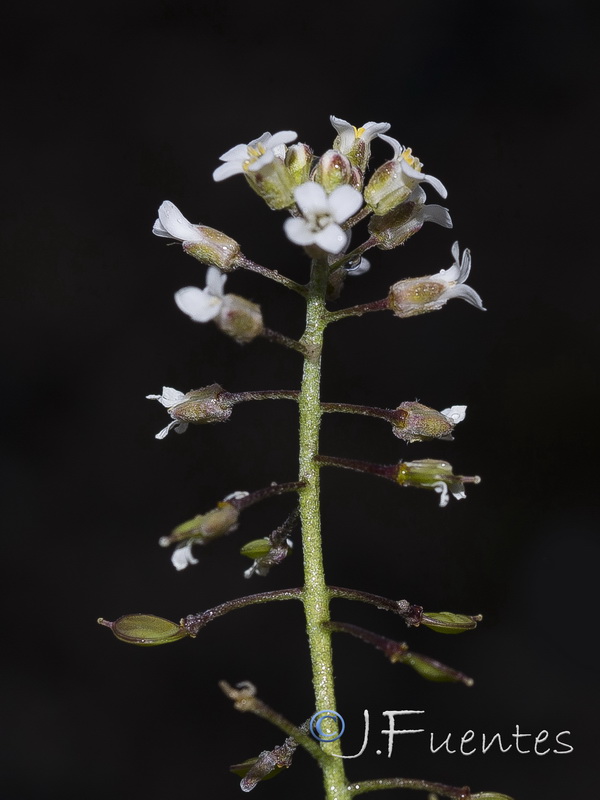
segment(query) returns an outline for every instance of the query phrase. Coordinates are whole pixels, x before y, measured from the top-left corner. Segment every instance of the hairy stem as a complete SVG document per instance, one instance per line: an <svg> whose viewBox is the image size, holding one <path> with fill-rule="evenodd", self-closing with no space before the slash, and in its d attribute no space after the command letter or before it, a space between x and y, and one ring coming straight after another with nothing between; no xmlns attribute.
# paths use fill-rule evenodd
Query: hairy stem
<svg viewBox="0 0 600 800"><path fill-rule="evenodd" d="M235 267L243 268L261 275L282 285L294 291L303 296L306 296L307 291L305 287L281 274L276 270L271 269L258 264L249 259L244 256L240 256Z"/></svg>
<svg viewBox="0 0 600 800"><path fill-rule="evenodd" d="M308 294L306 329L301 341L310 355L305 356L301 393L299 399L300 429L299 479L308 485L299 491L302 531L305 584L303 598L313 676L316 711L336 709L331 644L331 633L322 625L329 620L329 590L326 584L322 554L319 481L319 468L315 460L318 450L321 417L320 398L321 357L326 319L325 298L327 287L327 266L325 262L314 261L312 267ZM322 763L326 800L349 800L350 796L342 758L330 758ZM336 741L321 744L326 754L341 755L340 742Z"/></svg>
<svg viewBox="0 0 600 800"><path fill-rule="evenodd" d="M349 787L353 796L367 792L390 789L406 789L421 790L431 792L453 800L469 800L471 796L469 787L455 787L439 783L415 779L401 778L386 778L384 779L363 781L354 783Z"/></svg>

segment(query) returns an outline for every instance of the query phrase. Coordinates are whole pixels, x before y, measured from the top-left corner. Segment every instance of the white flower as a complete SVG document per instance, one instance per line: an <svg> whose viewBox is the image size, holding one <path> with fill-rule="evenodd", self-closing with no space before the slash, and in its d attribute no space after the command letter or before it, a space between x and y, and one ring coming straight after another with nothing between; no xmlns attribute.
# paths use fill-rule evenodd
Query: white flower
<svg viewBox="0 0 600 800"><path fill-rule="evenodd" d="M206 285L204 289L188 286L176 292L175 299L177 306L193 320L200 323L207 322L217 317L223 304L224 293L223 291L227 276L215 267L211 267L207 270L206 279Z"/></svg>
<svg viewBox="0 0 600 800"><path fill-rule="evenodd" d="M471 265L471 255L469 249L465 249L459 263L459 245L456 241L452 247L451 252L455 263L447 270L442 270L428 279L444 284L444 289L436 301L436 306L445 304L448 300L457 297L462 299L484 311L481 298L477 292L465 283L470 273Z"/></svg>
<svg viewBox="0 0 600 800"><path fill-rule="evenodd" d="M192 543L191 541L173 550L171 557L171 560L174 567L179 571L183 570L189 565L194 565L200 563L192 554Z"/></svg>
<svg viewBox="0 0 600 800"><path fill-rule="evenodd" d="M353 147L357 139L361 139L367 145L375 138L386 132L391 127L389 123L376 123L371 121L366 123L361 127L357 128L346 121L331 115L330 120L332 125L338 133L337 142L337 150L343 154L347 154Z"/></svg>
<svg viewBox="0 0 600 800"><path fill-rule="evenodd" d="M445 409L440 412L442 415L446 417L455 425L461 422L465 419L467 405L456 405Z"/></svg>
<svg viewBox="0 0 600 800"><path fill-rule="evenodd" d="M169 410L182 402L185 397L184 393L170 387L163 387L162 395L148 395L145 399L154 399L159 401L163 406ZM177 433L183 433L188 427L188 423L175 419L154 437L163 440L170 430L174 428Z"/></svg>
<svg viewBox="0 0 600 800"><path fill-rule="evenodd" d="M171 201L164 201L159 208L158 213L158 217L153 226L152 233L158 236L178 240L184 242L204 242L205 238L199 229L199 226L195 226L187 220L176 206Z"/></svg>
<svg viewBox="0 0 600 800"><path fill-rule="evenodd" d="M394 160L401 169L401 174L395 176L396 181L400 180L404 182L409 191L413 189L417 183L426 182L434 187L441 197L447 198L447 191L441 181L434 177L421 172L422 165L418 158L412 155L412 148L404 148L395 138L382 134L379 137L391 145L394 151Z"/></svg>
<svg viewBox="0 0 600 800"><path fill-rule="evenodd" d="M362 204L362 194L348 185L338 187L328 196L321 185L310 181L296 188L294 192L296 203L303 216L286 220L284 226L286 234L291 241L302 246L316 245L326 252L336 254L342 252L348 242L348 234L339 226L357 212Z"/></svg>
<svg viewBox="0 0 600 800"><path fill-rule="evenodd" d="M273 135L268 132L263 133L260 137L247 144L241 144L233 147L219 158L225 163L216 168L213 174L214 181L221 181L233 175L242 173L246 171L257 172L272 162L276 156L283 155L284 150L281 146L293 142L297 137L297 133L293 131L281 131Z"/></svg>
<svg viewBox="0 0 600 800"><path fill-rule="evenodd" d="M454 263L448 270L442 270L437 274L414 279L407 279L397 282L390 288L389 303L389 308L397 316L404 318L439 310L451 299L456 297L463 299L481 310L485 310L480 297L476 291L464 283L469 276L471 265L471 257L469 249L465 249L459 263L459 245L456 241L452 247Z"/></svg>

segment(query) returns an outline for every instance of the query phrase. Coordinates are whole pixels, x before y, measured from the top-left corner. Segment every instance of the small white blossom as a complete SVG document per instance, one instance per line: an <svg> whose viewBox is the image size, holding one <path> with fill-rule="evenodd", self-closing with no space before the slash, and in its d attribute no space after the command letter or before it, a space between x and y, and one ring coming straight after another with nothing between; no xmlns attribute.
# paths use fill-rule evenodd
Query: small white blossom
<svg viewBox="0 0 600 800"><path fill-rule="evenodd" d="M461 422L465 419L467 405L456 405L445 409L440 412L442 415L446 417L455 425Z"/></svg>
<svg viewBox="0 0 600 800"><path fill-rule="evenodd" d="M294 141L297 137L297 133L293 131L281 131L273 135L268 132L263 133L260 137L247 144L241 144L233 147L219 158L225 163L216 168L213 174L214 181L221 181L233 175L242 173L246 171L257 172L272 162L275 157L280 157L284 155L285 150L282 146Z"/></svg>
<svg viewBox="0 0 600 800"><path fill-rule="evenodd" d="M175 301L180 310L187 314L193 320L200 323L207 322L217 317L223 304L224 294L223 290L227 276L215 267L211 267L207 270L206 279L206 286L203 290L196 287L185 287L175 293Z"/></svg>
<svg viewBox="0 0 600 800"><path fill-rule="evenodd" d="M481 310L485 310L481 298L477 292L465 283L470 273L471 265L471 256L469 248L464 250L462 257L459 262L459 245L456 241L452 247L451 252L455 262L448 270L442 270L428 279L444 284L445 288L436 301L436 306L441 306L454 297L463 299Z"/></svg>
<svg viewBox="0 0 600 800"><path fill-rule="evenodd" d="M172 563L176 570L180 571L186 568L190 565L195 565L200 562L192 555L192 543L191 541L179 547L178 547L172 552L171 559Z"/></svg>
<svg viewBox="0 0 600 800"><path fill-rule="evenodd" d="M412 148L404 148L395 138L382 134L379 137L391 145L394 151L394 158L401 170L403 179L408 189L412 190L417 183L426 182L433 186L443 199L447 197L447 191L441 181L434 177L421 172L421 163L418 158L412 155Z"/></svg>
<svg viewBox="0 0 600 800"><path fill-rule="evenodd" d="M182 242L204 242L205 238L199 229L199 226L194 225L187 220L176 206L171 201L164 201L159 208L158 213L158 217L155 222L152 229L152 233L158 236L178 240Z"/></svg>
<svg viewBox="0 0 600 800"><path fill-rule="evenodd" d="M431 485L435 492L440 495L440 499L439 503L440 507L447 507L449 500L449 492L447 482L439 481L432 484ZM460 489L455 486L454 490L451 491L453 497L458 500L467 498L464 488Z"/></svg>
<svg viewBox="0 0 600 800"><path fill-rule="evenodd" d="M147 395L146 399L158 400L163 406L169 410L183 401L185 397L184 393L170 387L163 387L162 395ZM188 427L188 423L175 419L154 437L163 440L170 430L174 428L176 433L183 433Z"/></svg>
<svg viewBox="0 0 600 800"><path fill-rule="evenodd" d="M386 132L391 127L389 123L376 123L371 121L366 123L361 127L357 128L346 121L331 115L330 120L332 125L337 132L337 150L343 154L347 154L353 147L357 139L362 139L365 144L369 144L375 138Z"/></svg>
<svg viewBox="0 0 600 800"><path fill-rule="evenodd" d="M284 228L289 239L296 244L303 246L316 245L324 251L333 254L338 254L347 246L348 236L340 225L356 213L362 205L362 196L360 192L348 185L338 187L328 196L321 185L310 181L296 188L294 192L294 196L302 217L291 218L285 221Z"/></svg>

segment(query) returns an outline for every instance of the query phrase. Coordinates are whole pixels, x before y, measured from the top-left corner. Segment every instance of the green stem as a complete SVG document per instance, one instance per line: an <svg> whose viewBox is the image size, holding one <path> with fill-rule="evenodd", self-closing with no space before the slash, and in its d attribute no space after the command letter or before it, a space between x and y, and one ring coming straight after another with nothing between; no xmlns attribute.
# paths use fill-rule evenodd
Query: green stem
<svg viewBox="0 0 600 800"><path fill-rule="evenodd" d="M313 676L316 711L336 709L333 674L331 634L322 624L329 621L329 590L325 582L321 537L319 468L315 460L318 450L321 418L320 395L321 359L324 331L327 324L325 302L328 269L325 261L314 261L308 290L306 328L302 340L308 354L305 358L301 391L299 399L300 433L299 479L307 484L299 493L302 530L305 581L303 599ZM322 763L326 800L349 800L350 796L342 758L330 758ZM340 741L322 743L321 748L328 754L341 755Z"/></svg>
<svg viewBox="0 0 600 800"><path fill-rule="evenodd" d="M468 800L472 797L469 787L455 787L439 783L415 779L401 778L385 778L387 779L370 780L353 783L350 788L353 796L367 792L391 789L406 789L421 790L435 793L442 796L454 800Z"/></svg>
<svg viewBox="0 0 600 800"><path fill-rule="evenodd" d="M261 275L282 285L290 289L303 296L306 296L306 287L303 286L281 274L277 270L273 270L258 264L245 256L240 256L236 262L235 266L239 268L243 268Z"/></svg>

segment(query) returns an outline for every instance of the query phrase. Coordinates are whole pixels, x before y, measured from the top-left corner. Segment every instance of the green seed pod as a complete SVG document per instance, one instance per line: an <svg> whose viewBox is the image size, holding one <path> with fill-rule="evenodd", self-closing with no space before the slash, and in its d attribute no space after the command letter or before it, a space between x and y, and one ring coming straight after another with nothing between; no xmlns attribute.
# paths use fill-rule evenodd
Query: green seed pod
<svg viewBox="0 0 600 800"><path fill-rule="evenodd" d="M99 624L109 627L115 636L122 641L142 646L152 646L166 644L184 638L189 634L179 625L161 617L144 614L132 614L123 616L111 623L101 618L98 620Z"/></svg>
<svg viewBox="0 0 600 800"><path fill-rule="evenodd" d="M452 613L452 612L428 612L423 614L421 624L439 633L456 634L471 630L477 627L477 623L482 619L481 615L473 616Z"/></svg>

